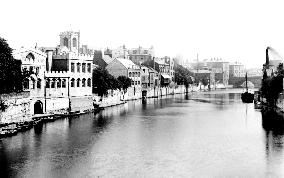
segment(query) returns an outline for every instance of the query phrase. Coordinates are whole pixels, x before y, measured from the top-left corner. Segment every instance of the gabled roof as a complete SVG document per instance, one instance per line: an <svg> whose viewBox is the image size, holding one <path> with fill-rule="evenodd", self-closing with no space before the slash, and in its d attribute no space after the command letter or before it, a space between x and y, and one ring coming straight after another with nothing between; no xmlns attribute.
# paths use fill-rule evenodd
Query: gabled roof
<svg viewBox="0 0 284 178"><path fill-rule="evenodd" d="M103 59L108 65L113 59L108 55L104 55L103 58Z"/></svg>
<svg viewBox="0 0 284 178"><path fill-rule="evenodd" d="M138 66L131 61L132 60L121 58L116 58L116 60L120 62L122 65L128 69L130 68L137 69L140 67Z"/></svg>

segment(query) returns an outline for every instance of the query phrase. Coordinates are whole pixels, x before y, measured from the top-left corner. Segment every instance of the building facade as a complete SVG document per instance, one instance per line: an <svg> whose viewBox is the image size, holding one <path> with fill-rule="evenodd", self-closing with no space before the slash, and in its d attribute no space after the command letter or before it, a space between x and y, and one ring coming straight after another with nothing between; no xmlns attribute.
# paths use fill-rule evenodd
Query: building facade
<svg viewBox="0 0 284 178"><path fill-rule="evenodd" d="M229 62L224 61L221 59L213 59L209 60L205 60L204 62L204 65L211 69L214 74L215 72L215 79L216 83L224 84L224 86L227 86L229 81Z"/></svg>
<svg viewBox="0 0 284 178"><path fill-rule="evenodd" d="M149 60L152 60L154 56L154 49L153 47L149 48L143 48L139 46L138 48L133 48L129 50L128 49L128 54L130 61L131 59L134 63L139 64L143 63Z"/></svg>
<svg viewBox="0 0 284 178"><path fill-rule="evenodd" d="M229 64L229 77L245 77L245 68L243 64L236 62L235 63Z"/></svg>
<svg viewBox="0 0 284 178"><path fill-rule="evenodd" d="M125 76L130 78L132 81L132 86L137 87L141 87L141 71L140 67L132 62L131 60L122 58L116 58L107 65L106 68L110 74L117 78L117 77L121 76Z"/></svg>

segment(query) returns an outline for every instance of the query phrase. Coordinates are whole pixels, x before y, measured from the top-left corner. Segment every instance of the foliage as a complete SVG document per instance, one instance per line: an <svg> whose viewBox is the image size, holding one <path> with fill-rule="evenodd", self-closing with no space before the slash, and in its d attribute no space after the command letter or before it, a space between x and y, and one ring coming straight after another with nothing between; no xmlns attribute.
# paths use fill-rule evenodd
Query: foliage
<svg viewBox="0 0 284 178"><path fill-rule="evenodd" d="M121 86L121 88L126 92L128 87L132 86L131 85L132 80L129 78L125 76L120 76L116 79L120 82Z"/></svg>
<svg viewBox="0 0 284 178"><path fill-rule="evenodd" d="M128 87L131 86L131 79L127 77L123 76L119 76L117 79L109 73L106 69L100 67L93 70L93 92L98 94L100 96L106 95L108 94L108 90L114 90L123 88L125 92L126 89L127 90Z"/></svg>
<svg viewBox="0 0 284 178"><path fill-rule="evenodd" d="M9 46L5 39L4 39L0 37L0 84L1 82L0 89L0 94L2 93L6 93L17 92L22 91L22 82L25 76L22 74L21 69L21 61L17 60L14 59L12 55L12 50Z"/></svg>
<svg viewBox="0 0 284 178"><path fill-rule="evenodd" d="M277 71L272 75L270 77L268 76L267 75L266 69L263 70L263 74L262 85L260 90L263 97L266 98L267 101L269 105L275 106L276 104L277 99L279 98L279 94L283 91L283 77L284 75L283 64L279 64L278 68L277 66Z"/></svg>
<svg viewBox="0 0 284 178"><path fill-rule="evenodd" d="M192 79L193 73L189 71L189 70L184 67L180 65L177 65L175 68L175 82L179 85L183 84L184 85L187 87L188 87L190 83L191 84L193 83Z"/></svg>

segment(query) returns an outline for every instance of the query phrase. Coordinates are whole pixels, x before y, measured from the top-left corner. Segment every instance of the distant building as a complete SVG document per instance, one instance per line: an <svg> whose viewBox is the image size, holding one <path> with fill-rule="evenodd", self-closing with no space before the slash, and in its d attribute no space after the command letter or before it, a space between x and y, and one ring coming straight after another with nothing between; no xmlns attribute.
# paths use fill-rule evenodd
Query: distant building
<svg viewBox="0 0 284 178"><path fill-rule="evenodd" d="M193 74L194 72L194 77L195 81L203 82L201 81L203 80L207 80L208 84L210 84L210 87L213 87L215 84L215 73L212 71L208 69L202 69L198 70L190 70Z"/></svg>
<svg viewBox="0 0 284 178"><path fill-rule="evenodd" d="M225 85L226 86L228 85L229 77L229 62L224 61L221 59L211 59L209 60L205 60L203 61L205 66L206 66L210 69L211 69L214 74L215 72L215 79L216 83L221 83Z"/></svg>
<svg viewBox="0 0 284 178"><path fill-rule="evenodd" d="M112 50L108 48L104 50L104 55L107 55L112 58Z"/></svg>
<svg viewBox="0 0 284 178"><path fill-rule="evenodd" d="M171 58L167 56L166 56L162 58L165 62L167 64L169 64L169 70L168 73L167 71L168 75L170 75L171 79L171 81L174 81L175 72L174 69L174 59Z"/></svg>
<svg viewBox="0 0 284 178"><path fill-rule="evenodd" d="M160 85L163 86L168 86L172 80L172 78L170 72L171 71L170 68L170 63L168 63L166 62L166 58L155 58L155 65L158 65L159 71L159 77Z"/></svg>
<svg viewBox="0 0 284 178"><path fill-rule="evenodd" d="M123 46L121 46L117 48L112 50L112 58L122 58L127 59L128 57L128 52L124 44Z"/></svg>
<svg viewBox="0 0 284 178"><path fill-rule="evenodd" d="M106 68L110 74L117 78L117 77L121 76L125 76L130 78L132 81L132 86L141 87L141 72L140 67L132 62L132 61L128 59L118 58L114 58L106 67Z"/></svg>
<svg viewBox="0 0 284 178"><path fill-rule="evenodd" d="M245 68L243 64L237 62L229 64L229 77L245 77Z"/></svg>
<svg viewBox="0 0 284 178"><path fill-rule="evenodd" d="M129 50L128 51L129 54L128 54L130 61L131 59L134 63L139 64L140 64L146 61L151 60L153 59L154 55L154 49L153 47L149 48L143 48L139 46L138 48L133 48Z"/></svg>

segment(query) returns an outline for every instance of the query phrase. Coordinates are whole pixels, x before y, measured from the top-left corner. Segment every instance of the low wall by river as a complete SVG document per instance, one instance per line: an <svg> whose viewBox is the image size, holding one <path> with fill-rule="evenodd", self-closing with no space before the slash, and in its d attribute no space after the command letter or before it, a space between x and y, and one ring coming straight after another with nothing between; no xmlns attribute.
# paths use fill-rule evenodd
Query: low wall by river
<svg viewBox="0 0 284 178"><path fill-rule="evenodd" d="M116 105L124 103L127 101L131 100L140 99L142 98L142 91L146 91L146 97L150 98L153 97L158 97L158 98L162 96L177 94L185 93L187 89L183 86L178 86L173 88L167 87L161 87L142 89L137 90L137 88L132 87L128 88L126 93L120 90L110 91L108 95L101 98L94 94L93 98L97 101L102 100L99 102L100 107L107 107ZM189 86L188 92L197 91L196 87Z"/></svg>
<svg viewBox="0 0 284 178"><path fill-rule="evenodd" d="M4 94L0 96L0 98L4 103L4 104L6 107L4 111L0 111L0 124L16 122L21 121L27 121L31 119L30 116L31 116L30 111L30 104L29 93L27 92L21 92L23 93Z"/></svg>

